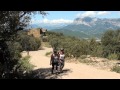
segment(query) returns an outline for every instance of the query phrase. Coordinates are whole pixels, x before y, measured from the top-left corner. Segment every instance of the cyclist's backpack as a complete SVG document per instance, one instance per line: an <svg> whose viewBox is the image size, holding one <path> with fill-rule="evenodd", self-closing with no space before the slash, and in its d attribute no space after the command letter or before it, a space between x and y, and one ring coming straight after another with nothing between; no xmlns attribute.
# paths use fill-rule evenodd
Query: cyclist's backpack
<svg viewBox="0 0 120 90"><path fill-rule="evenodd" d="M58 63L59 59L58 54L57 56L53 54L53 63Z"/></svg>

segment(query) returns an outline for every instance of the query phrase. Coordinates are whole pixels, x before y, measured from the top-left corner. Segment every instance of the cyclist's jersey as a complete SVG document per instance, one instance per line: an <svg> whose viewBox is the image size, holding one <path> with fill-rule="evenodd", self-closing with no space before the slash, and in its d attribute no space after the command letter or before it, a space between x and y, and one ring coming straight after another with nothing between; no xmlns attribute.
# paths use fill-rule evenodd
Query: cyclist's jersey
<svg viewBox="0 0 120 90"><path fill-rule="evenodd" d="M62 60L64 61L65 55L64 54L60 54L60 58L59 56L60 60Z"/></svg>
<svg viewBox="0 0 120 90"><path fill-rule="evenodd" d="M59 56L58 55L54 55L53 53L53 63L58 63L59 59Z"/></svg>

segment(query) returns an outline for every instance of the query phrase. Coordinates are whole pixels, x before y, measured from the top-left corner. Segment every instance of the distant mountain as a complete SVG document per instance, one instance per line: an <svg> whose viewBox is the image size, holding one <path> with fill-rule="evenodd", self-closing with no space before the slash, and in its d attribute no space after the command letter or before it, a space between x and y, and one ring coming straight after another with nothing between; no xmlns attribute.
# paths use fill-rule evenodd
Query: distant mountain
<svg viewBox="0 0 120 90"><path fill-rule="evenodd" d="M80 38L90 38L90 36L82 32L76 31L76 32L69 30L65 29L67 30L63 29L65 30L59 29L55 29L51 31L58 32L59 32L63 33L68 36L74 36Z"/></svg>
<svg viewBox="0 0 120 90"><path fill-rule="evenodd" d="M115 30L120 28L120 19L105 19L93 18L89 17L85 17L83 18L76 18L73 23L67 26L63 27L63 29L68 29L76 31L83 31L84 32L88 31L90 33L104 32L105 31L111 29Z"/></svg>
<svg viewBox="0 0 120 90"><path fill-rule="evenodd" d="M62 32L66 34L70 34L70 32L72 36L77 36L78 38L78 36L83 38L87 37L87 38L91 37L95 37L100 38L105 31L113 29L111 30L115 30L120 29L120 18L113 19L109 19L105 18L106 19L95 18L95 17L93 18L89 17L86 17L82 18L78 18L74 19L73 23L59 29L59 31L58 30L58 29L52 31L54 31Z"/></svg>
<svg viewBox="0 0 120 90"><path fill-rule="evenodd" d="M70 36L74 36L78 38L82 38L87 39L97 37L97 39L101 38L102 34L96 34L90 35L85 33L81 31L74 31L66 29L52 29L54 30L50 30L54 32L59 32L60 34L60 32L64 34L65 35Z"/></svg>
<svg viewBox="0 0 120 90"><path fill-rule="evenodd" d="M26 28L45 28L49 30L55 29L58 28L56 29L62 28L68 25L66 24L54 24L56 25L52 24L31 24Z"/></svg>

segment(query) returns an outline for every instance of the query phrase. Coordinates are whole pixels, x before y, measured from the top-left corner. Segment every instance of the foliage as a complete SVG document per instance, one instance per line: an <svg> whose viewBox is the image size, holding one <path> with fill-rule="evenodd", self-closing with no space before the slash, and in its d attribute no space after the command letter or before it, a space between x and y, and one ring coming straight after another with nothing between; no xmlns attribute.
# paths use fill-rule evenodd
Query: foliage
<svg viewBox="0 0 120 90"><path fill-rule="evenodd" d="M23 49L23 51L37 50L38 50L41 45L41 42L39 38L36 38L31 35L27 35L27 32L25 31L20 31L16 34L18 34L18 36L16 40L19 42L20 42L21 45Z"/></svg>
<svg viewBox="0 0 120 90"><path fill-rule="evenodd" d="M49 53L48 51L45 55L47 56L51 54L52 54L51 50Z"/></svg>
<svg viewBox="0 0 120 90"><path fill-rule="evenodd" d="M106 32L105 33L102 38L101 40L103 47L103 56L105 57L111 57L111 53L112 54L115 54L113 53L117 54L119 60L120 46L120 30L117 30L115 31L110 30ZM109 56L109 55L110 55L110 56Z"/></svg>
<svg viewBox="0 0 120 90"><path fill-rule="evenodd" d="M109 60L118 60L118 55L114 53L115 54L109 54L108 57Z"/></svg>
<svg viewBox="0 0 120 90"><path fill-rule="evenodd" d="M82 59L84 59L88 56L84 55L81 55L80 58Z"/></svg>
<svg viewBox="0 0 120 90"><path fill-rule="evenodd" d="M50 46L49 42L42 42L42 46L44 46L50 48L51 48L51 44Z"/></svg>
<svg viewBox="0 0 120 90"><path fill-rule="evenodd" d="M120 73L120 65L117 65L113 66L114 67L110 70L117 72L118 73Z"/></svg>
<svg viewBox="0 0 120 90"><path fill-rule="evenodd" d="M16 70L17 68L17 72L23 72L21 73L27 72L27 73L31 71L31 69L32 71L35 66L31 64L30 64L29 60L30 62L30 56L26 56L22 58L18 61L18 63L15 67Z"/></svg>
<svg viewBox="0 0 120 90"><path fill-rule="evenodd" d="M99 45L100 44L96 42L95 39L91 39L90 41L82 39L74 38L76 37L65 36L61 33L50 32L46 33L48 34L49 42L51 46L56 48L58 49L62 47L63 48L64 48L66 56L67 57L73 57L77 58L81 56L81 55L96 54L97 52L96 48L97 50L97 47L101 46ZM99 53L100 55L100 52Z"/></svg>
<svg viewBox="0 0 120 90"><path fill-rule="evenodd" d="M21 49L21 43L15 39L19 38L17 34L17 32L24 29L29 23L31 18L30 17L32 14L39 13L43 15L46 15L46 13L42 11L0 11L0 59L1 57L0 62L0 68L1 66L0 73L0 78L14 78L18 76L16 73L16 71L12 69L18 64L18 63L21 57L21 55L20 54L23 48L23 46ZM32 37L33 41L36 41L33 39ZM37 47L39 46L37 45L36 45ZM36 50L36 47L35 48Z"/></svg>
<svg viewBox="0 0 120 90"><path fill-rule="evenodd" d="M102 40L101 42L97 42L95 38L93 38L89 40L84 39L80 39L73 37L68 36L64 36L64 34L52 32L49 32L47 33L48 35L49 40L48 40L50 44L52 47L56 47L58 49L62 47L66 50L65 51L66 57L73 57L77 58L81 56L82 55L90 55L94 57L105 57L107 58L108 56L111 57L110 53L111 54L112 54L116 53L117 55L116 59L119 59L120 57L120 44L119 46L120 40L120 30L112 31L113 30L109 31L108 31L103 35ZM115 55L113 56L112 57L116 56Z"/></svg>
<svg viewBox="0 0 120 90"><path fill-rule="evenodd" d="M79 59L79 62L89 64L94 63L94 61L86 59Z"/></svg>

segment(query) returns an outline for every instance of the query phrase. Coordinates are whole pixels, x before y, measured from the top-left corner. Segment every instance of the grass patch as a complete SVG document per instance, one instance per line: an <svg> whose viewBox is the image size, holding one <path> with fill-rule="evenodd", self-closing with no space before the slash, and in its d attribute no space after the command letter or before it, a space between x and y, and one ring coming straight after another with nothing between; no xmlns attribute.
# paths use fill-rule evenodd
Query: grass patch
<svg viewBox="0 0 120 90"><path fill-rule="evenodd" d="M18 72L25 72L23 71L28 72L29 72L33 70L35 66L34 65L30 63L30 56L26 56L22 58L20 58L22 59L18 61L18 64L13 68L16 68Z"/></svg>
<svg viewBox="0 0 120 90"><path fill-rule="evenodd" d="M42 45L45 47L51 48L51 44L50 46L48 42L42 42Z"/></svg>
<svg viewBox="0 0 120 90"><path fill-rule="evenodd" d="M52 51L48 52L44 55L46 56L50 56L48 55L52 54Z"/></svg>
<svg viewBox="0 0 120 90"><path fill-rule="evenodd" d="M88 64L93 63L94 63L94 61L86 59L79 59L78 58L79 62Z"/></svg>

